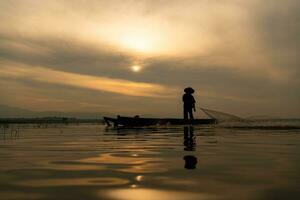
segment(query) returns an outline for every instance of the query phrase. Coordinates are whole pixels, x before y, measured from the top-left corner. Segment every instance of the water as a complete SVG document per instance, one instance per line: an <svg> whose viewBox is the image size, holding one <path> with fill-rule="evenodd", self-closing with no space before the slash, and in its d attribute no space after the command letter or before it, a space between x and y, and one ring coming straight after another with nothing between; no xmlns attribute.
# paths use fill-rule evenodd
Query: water
<svg viewBox="0 0 300 200"><path fill-rule="evenodd" d="M19 131L0 133L0 198L4 200L45 199L98 199L127 200L185 200L218 199L222 200L237 199L300 199L300 129L294 128L266 129L255 126L251 128L229 128L225 126L215 127L157 127L145 129L135 129L119 130L107 129L101 125L81 125L55 126L51 125L46 128L28 126L19 126Z"/></svg>

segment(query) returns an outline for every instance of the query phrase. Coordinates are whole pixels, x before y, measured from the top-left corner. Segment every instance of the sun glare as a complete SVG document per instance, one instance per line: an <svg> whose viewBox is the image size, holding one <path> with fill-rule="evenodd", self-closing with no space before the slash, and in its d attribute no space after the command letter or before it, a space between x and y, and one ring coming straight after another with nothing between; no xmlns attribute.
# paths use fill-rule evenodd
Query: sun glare
<svg viewBox="0 0 300 200"><path fill-rule="evenodd" d="M157 36L152 30L148 30L145 28L136 27L134 28L129 28L124 30L119 40L122 46L130 50L140 53L153 53L157 51L159 47L159 44Z"/></svg>
<svg viewBox="0 0 300 200"><path fill-rule="evenodd" d="M133 65L135 66L131 66L131 70L134 72L139 72L141 70L141 66L137 65Z"/></svg>
<svg viewBox="0 0 300 200"><path fill-rule="evenodd" d="M125 38L124 37L123 43L125 46L131 49L141 52L146 52L150 50L151 50L151 41L145 37L141 36L134 35L130 36L129 36Z"/></svg>

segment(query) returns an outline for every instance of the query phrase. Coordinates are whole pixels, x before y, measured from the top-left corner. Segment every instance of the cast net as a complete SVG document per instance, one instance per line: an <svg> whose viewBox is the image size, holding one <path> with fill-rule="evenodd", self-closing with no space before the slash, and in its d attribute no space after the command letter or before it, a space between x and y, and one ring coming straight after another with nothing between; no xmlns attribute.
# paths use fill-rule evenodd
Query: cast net
<svg viewBox="0 0 300 200"><path fill-rule="evenodd" d="M201 108L201 109L205 114L214 119L216 119L221 122L226 121L246 121L246 120L242 118L232 114L222 112L208 109L204 108Z"/></svg>

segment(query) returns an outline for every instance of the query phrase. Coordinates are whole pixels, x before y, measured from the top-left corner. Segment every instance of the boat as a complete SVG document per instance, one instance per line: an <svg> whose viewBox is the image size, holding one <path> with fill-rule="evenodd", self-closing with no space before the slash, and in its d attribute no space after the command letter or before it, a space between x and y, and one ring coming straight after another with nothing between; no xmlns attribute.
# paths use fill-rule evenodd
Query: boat
<svg viewBox="0 0 300 200"><path fill-rule="evenodd" d="M189 120L173 118L142 118L138 116L133 117L117 116L117 118L108 117L104 117L104 122L105 122L107 126L122 127L140 127L144 126L165 125L204 125L215 124L217 123L217 119L213 118L205 119L197 119Z"/></svg>

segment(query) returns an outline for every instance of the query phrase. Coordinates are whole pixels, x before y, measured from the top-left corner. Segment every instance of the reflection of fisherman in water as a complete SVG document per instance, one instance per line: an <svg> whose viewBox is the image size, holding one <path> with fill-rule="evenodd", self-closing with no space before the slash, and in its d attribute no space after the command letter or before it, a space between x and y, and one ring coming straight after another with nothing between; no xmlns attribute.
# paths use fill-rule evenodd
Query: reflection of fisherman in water
<svg viewBox="0 0 300 200"><path fill-rule="evenodd" d="M184 147L185 145L184 150L187 151L195 151L196 142L195 138L196 139L193 133L193 131L194 131L192 126L188 127L190 126L185 126L184 129Z"/></svg>
<svg viewBox="0 0 300 200"><path fill-rule="evenodd" d="M193 132L194 130L192 126L185 126L184 129L184 150L187 151L195 151L196 145L196 137L195 137ZM188 169L195 169L197 164L197 158L193 155L186 155L182 158L185 160L185 168Z"/></svg>
<svg viewBox="0 0 300 200"><path fill-rule="evenodd" d="M187 155L183 158L185 161L185 168L188 169L196 169L197 162L197 158L195 156L191 155Z"/></svg>
<svg viewBox="0 0 300 200"><path fill-rule="evenodd" d="M184 89L185 94L183 95L182 99L184 103L184 119L189 119L187 118L194 119L193 114L193 110L196 111L195 106L196 101L195 100L192 94L196 91L190 87Z"/></svg>

